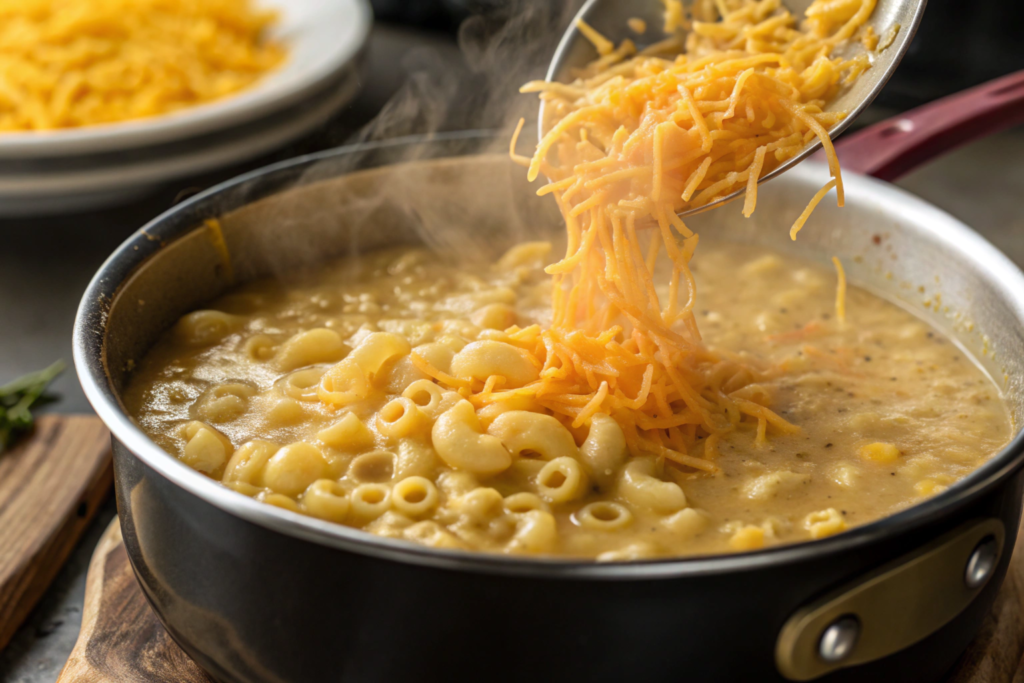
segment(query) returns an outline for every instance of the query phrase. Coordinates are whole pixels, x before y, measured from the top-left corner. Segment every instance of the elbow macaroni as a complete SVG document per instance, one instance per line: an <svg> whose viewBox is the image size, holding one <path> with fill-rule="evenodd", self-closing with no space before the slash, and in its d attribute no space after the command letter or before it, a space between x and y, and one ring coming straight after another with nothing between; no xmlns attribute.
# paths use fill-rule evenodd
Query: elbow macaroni
<svg viewBox="0 0 1024 683"><path fill-rule="evenodd" d="M433 420L443 411L444 393L435 382L425 379L421 379L410 384L402 393L402 397L411 401L429 418Z"/></svg>
<svg viewBox="0 0 1024 683"><path fill-rule="evenodd" d="M294 399L309 402L319 401L319 386L325 373L324 368L308 368L293 372L281 378L278 382L278 386L283 394Z"/></svg>
<svg viewBox="0 0 1024 683"><path fill-rule="evenodd" d="M328 464L319 449L308 443L299 442L281 448L267 461L263 469L263 484L276 493L292 497L296 497L315 481L322 478L328 470Z"/></svg>
<svg viewBox="0 0 1024 683"><path fill-rule="evenodd" d="M472 406L468 401L462 400L438 418L432 429L432 439L434 447L442 459L453 468L484 476L491 476L504 471L511 465L511 455L498 438L482 433L478 419Z"/></svg>
<svg viewBox="0 0 1024 683"><path fill-rule="evenodd" d="M399 481L392 489L392 504L397 511L411 517L419 517L429 512L438 504L439 495L434 483L422 476L413 476Z"/></svg>
<svg viewBox="0 0 1024 683"><path fill-rule="evenodd" d="M431 420L410 398L398 397L383 406L377 414L376 421L377 430L385 437L393 441L403 438L425 434L431 427Z"/></svg>
<svg viewBox="0 0 1024 683"><path fill-rule="evenodd" d="M602 531L615 531L628 527L632 521L633 515L623 504L607 501L601 501L587 504L576 513L576 519L580 525L586 528Z"/></svg>
<svg viewBox="0 0 1024 683"><path fill-rule="evenodd" d="M347 413L335 424L325 429L320 430L317 434L317 439L326 446L336 449L351 452L362 452L373 446L375 440L373 434L359 418L354 413Z"/></svg>
<svg viewBox="0 0 1024 683"><path fill-rule="evenodd" d="M256 392L255 388L246 384L238 383L231 383L213 387L202 395L196 403L198 416L208 422L217 423L229 422L242 416L249 407L249 400Z"/></svg>
<svg viewBox="0 0 1024 683"><path fill-rule="evenodd" d="M532 510L522 514L518 522L512 539L506 548L509 553L520 553L539 554L551 552L557 542L558 533L554 517L548 512L540 510Z"/></svg>
<svg viewBox="0 0 1024 683"><path fill-rule="evenodd" d="M471 343L455 354L451 362L451 371L455 377L465 380L477 380L483 382L494 375L503 378L502 388L514 388L521 387L539 377L539 368L533 365L526 354L515 346L499 341L485 340Z"/></svg>
<svg viewBox="0 0 1024 683"><path fill-rule="evenodd" d="M344 524L349 508L349 501L345 490L341 485L331 479L321 479L316 481L307 488L302 498L301 505L302 509L311 515L325 520Z"/></svg>
<svg viewBox="0 0 1024 683"><path fill-rule="evenodd" d="M329 329L320 328L301 332L293 336L280 347L276 353L274 363L278 370L289 371L319 363L339 361L345 354L347 347L338 333Z"/></svg>
<svg viewBox="0 0 1024 683"><path fill-rule="evenodd" d="M560 458L576 459L579 455L574 441L568 430L554 417L535 412L515 410L500 414L491 422L487 429L488 434L499 439L508 451L516 457L536 457L548 461Z"/></svg>
<svg viewBox="0 0 1024 683"><path fill-rule="evenodd" d="M612 418L605 414L599 413L592 418L589 434L580 448L581 458L591 476L597 481L603 484L609 483L620 466L625 460L628 454L625 438L622 429Z"/></svg>
<svg viewBox="0 0 1024 683"><path fill-rule="evenodd" d="M382 483L368 483L358 485L351 493L349 512L359 522L365 523L377 519L391 508L391 487Z"/></svg>
<svg viewBox="0 0 1024 683"><path fill-rule="evenodd" d="M411 350L411 346L407 340L399 335L382 332L369 334L358 347L351 353L351 360L364 374L367 380L372 383L389 363L408 354Z"/></svg>
<svg viewBox="0 0 1024 683"><path fill-rule="evenodd" d="M550 503L564 503L577 499L583 495L587 487L586 478L581 466L577 460L571 457L559 457L545 463L538 473L536 479L538 493Z"/></svg>
<svg viewBox="0 0 1024 683"><path fill-rule="evenodd" d="M655 464L653 459L646 457L634 459L623 468L618 487L622 497L636 507L661 514L668 515L683 509L687 506L686 496L676 483L665 481L654 476Z"/></svg>
<svg viewBox="0 0 1024 683"><path fill-rule="evenodd" d="M186 441L182 455L182 460L187 464L197 470L213 476L223 468L233 450L230 441L222 434L211 426L198 421L193 421L186 425L183 430Z"/></svg>
<svg viewBox="0 0 1024 683"><path fill-rule="evenodd" d="M201 310L185 315L176 325L172 333L181 343L189 346L202 347L209 346L222 341L230 335L238 331L244 324L244 318L215 310Z"/></svg>

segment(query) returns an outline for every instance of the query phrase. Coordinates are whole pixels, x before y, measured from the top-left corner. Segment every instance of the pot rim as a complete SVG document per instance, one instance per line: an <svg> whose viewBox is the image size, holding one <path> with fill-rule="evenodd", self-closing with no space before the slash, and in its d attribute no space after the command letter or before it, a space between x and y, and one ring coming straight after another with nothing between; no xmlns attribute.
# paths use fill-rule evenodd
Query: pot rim
<svg viewBox="0 0 1024 683"><path fill-rule="evenodd" d="M179 239L201 226L204 218L213 217L294 186L289 181L318 162L368 152L421 144L440 145L494 138L494 131L472 130L348 145L275 163L225 181L162 213L133 234L107 258L86 289L77 312L73 336L73 358L84 393L115 439L147 466L181 488L228 513L273 531L325 546L384 559L452 570L561 579L620 580L677 578L757 570L798 562L808 557L851 551L895 534L919 529L973 502L1024 465L1024 430L1020 430L1006 447L974 471L939 494L899 512L830 537L744 553L682 557L608 563L576 559L510 557L480 552L433 549L320 520L263 503L230 489L192 469L157 446L123 410L106 371L105 344L107 313L122 284L166 243ZM846 174L843 181L852 196L870 196L876 206L895 214L915 214L914 222L984 266L1010 292L1019 292L1012 302L1024 320L1024 273L999 250L956 218L917 197L890 184L865 176ZM792 176L821 175L825 166L811 161L788 171Z"/></svg>

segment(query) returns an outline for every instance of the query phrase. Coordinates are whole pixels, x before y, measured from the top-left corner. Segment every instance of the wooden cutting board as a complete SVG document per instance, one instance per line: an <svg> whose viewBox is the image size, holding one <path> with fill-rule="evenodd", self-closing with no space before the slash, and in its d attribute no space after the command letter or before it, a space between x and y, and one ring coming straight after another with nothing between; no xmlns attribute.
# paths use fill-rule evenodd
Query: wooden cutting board
<svg viewBox="0 0 1024 683"><path fill-rule="evenodd" d="M170 638L145 599L131 569L116 517L99 542L89 567L81 633L72 653L56 683L215 683ZM1024 655L1024 551L1019 544L1011 561L1010 569L992 611L974 642L958 663L948 679L948 683L1024 683L1024 671L1021 660Z"/></svg>
<svg viewBox="0 0 1024 683"><path fill-rule="evenodd" d="M112 482L110 434L98 418L84 415L44 415L37 420L35 430L9 451L0 455L0 649L4 648L50 584L85 530L110 489Z"/></svg>
<svg viewBox="0 0 1024 683"><path fill-rule="evenodd" d="M114 518L100 540L91 560L88 571L81 632L73 650L58 679L58 683L213 683L213 679L203 672L173 641L162 626L143 595L132 570L123 541L118 518Z"/></svg>

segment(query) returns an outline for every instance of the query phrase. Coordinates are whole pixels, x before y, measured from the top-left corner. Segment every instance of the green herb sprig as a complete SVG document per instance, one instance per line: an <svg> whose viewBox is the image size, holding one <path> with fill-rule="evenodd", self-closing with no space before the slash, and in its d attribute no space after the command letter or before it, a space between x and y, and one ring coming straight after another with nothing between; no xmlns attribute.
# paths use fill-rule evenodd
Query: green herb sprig
<svg viewBox="0 0 1024 683"><path fill-rule="evenodd" d="M56 397L45 393L48 386L67 366L61 359L47 368L28 374L0 387L0 453L2 453L16 441L19 436L32 429L34 420L31 410L56 400Z"/></svg>

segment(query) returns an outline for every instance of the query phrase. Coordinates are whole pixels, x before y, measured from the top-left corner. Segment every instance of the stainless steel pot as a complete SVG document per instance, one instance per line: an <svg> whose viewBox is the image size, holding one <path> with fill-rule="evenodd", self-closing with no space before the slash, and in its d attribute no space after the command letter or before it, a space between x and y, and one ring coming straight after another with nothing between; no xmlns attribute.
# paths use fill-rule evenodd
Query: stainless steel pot
<svg viewBox="0 0 1024 683"><path fill-rule="evenodd" d="M176 642L219 682L496 680L585 681L744 681L809 680L935 681L955 662L989 610L1009 561L1021 513L1023 436L949 490L901 513L824 540L736 555L614 564L521 559L426 549L291 513L228 490L163 452L131 421L118 398L135 362L178 317L242 281L393 243L424 241L474 258L493 254L512 241L557 230L558 218L503 155L479 154L493 141L487 134L467 133L344 148L268 167L215 188L163 214L125 242L102 267L83 297L75 332L75 360L86 395L113 434L118 507L127 550L143 590ZM795 244L788 240L788 225L828 174L824 166L808 162L761 188L756 216L746 221L735 206L694 217L690 225L707 238L765 245L821 261L840 255L852 282L900 302L968 348L1003 386L1017 426L1024 422L1024 276L1006 257L959 221L897 188L866 177L848 177L846 208L822 205ZM233 281L202 224L219 216L233 259ZM431 229L444 224L460 226L454 238ZM940 291L943 308L921 304Z"/></svg>

